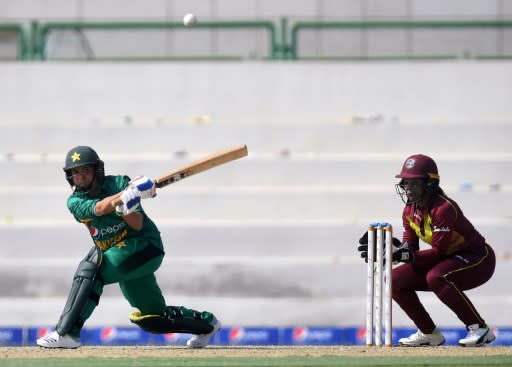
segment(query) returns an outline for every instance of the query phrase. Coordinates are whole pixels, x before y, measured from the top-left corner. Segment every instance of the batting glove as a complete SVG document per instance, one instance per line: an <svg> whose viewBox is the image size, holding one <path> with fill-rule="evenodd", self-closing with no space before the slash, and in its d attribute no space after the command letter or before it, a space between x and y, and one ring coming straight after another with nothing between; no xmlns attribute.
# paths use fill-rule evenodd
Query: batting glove
<svg viewBox="0 0 512 367"><path fill-rule="evenodd" d="M116 214L127 215L135 211L140 204L141 198L141 193L135 188L128 186L122 193L120 198L124 204L116 206Z"/></svg>
<svg viewBox="0 0 512 367"><path fill-rule="evenodd" d="M128 183L140 192L141 199L152 198L156 196L156 188L155 181L145 176L138 176Z"/></svg>

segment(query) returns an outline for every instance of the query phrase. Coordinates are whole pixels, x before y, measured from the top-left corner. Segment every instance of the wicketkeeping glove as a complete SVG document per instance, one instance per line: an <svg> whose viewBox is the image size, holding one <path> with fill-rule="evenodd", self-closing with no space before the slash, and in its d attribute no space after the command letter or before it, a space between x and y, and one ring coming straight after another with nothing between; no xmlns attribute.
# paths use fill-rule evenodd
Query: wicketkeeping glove
<svg viewBox="0 0 512 367"><path fill-rule="evenodd" d="M356 250L360 251L360 254L361 258L364 258L366 263L368 262L368 233L367 230L359 240L359 245ZM400 240L394 237L392 239L392 243L394 248L393 250L394 252L396 248L401 248L402 244ZM374 255L376 252L376 241L374 241ZM376 255L374 260L375 262L376 260Z"/></svg>
<svg viewBox="0 0 512 367"><path fill-rule="evenodd" d="M414 251L408 248L408 244L404 243L403 245L398 248L394 251L392 256L393 262L414 263L415 261L415 256Z"/></svg>
<svg viewBox="0 0 512 367"><path fill-rule="evenodd" d="M132 179L129 183L132 187L137 189L140 193L141 199L152 198L156 196L156 186L154 180L146 176L137 176L136 178Z"/></svg>
<svg viewBox="0 0 512 367"><path fill-rule="evenodd" d="M140 191L133 187L128 186L122 193L120 197L123 203L123 205L116 206L116 213L119 215L127 215L135 211L140 204L141 199L141 195Z"/></svg>

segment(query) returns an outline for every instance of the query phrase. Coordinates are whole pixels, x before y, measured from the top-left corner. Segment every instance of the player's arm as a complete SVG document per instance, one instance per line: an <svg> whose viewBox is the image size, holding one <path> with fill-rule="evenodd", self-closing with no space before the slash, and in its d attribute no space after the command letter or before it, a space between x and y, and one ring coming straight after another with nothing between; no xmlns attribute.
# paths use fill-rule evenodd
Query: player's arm
<svg viewBox="0 0 512 367"><path fill-rule="evenodd" d="M97 216L102 216L113 212L116 208L111 205L111 202L117 199L121 196L122 192L120 192L113 195L107 197L97 202L95 206L95 212Z"/></svg>
<svg viewBox="0 0 512 367"><path fill-rule="evenodd" d="M117 215L122 216L125 222L132 228L138 231L142 229L144 217L139 208L141 199L151 198L156 196L156 188L154 180L151 179L145 176L139 176L129 182L128 186L117 196L111 197L107 204L112 207L115 200L120 199L122 203L114 207Z"/></svg>
<svg viewBox="0 0 512 367"><path fill-rule="evenodd" d="M95 207L95 211L97 216L102 216L113 212L116 208L111 205L111 202L121 197L122 192L121 192L105 198L97 202ZM130 211L125 214L121 212L121 213L117 212L123 217L123 220L131 227L136 230L141 230L143 223L143 216L141 213L134 211Z"/></svg>
<svg viewBox="0 0 512 367"><path fill-rule="evenodd" d="M450 205L444 205L433 210L431 214L431 220L432 236L430 240L431 248L420 250L416 252L416 263L420 266L431 266L455 251L453 250L464 241L462 237L457 235L454 231L457 214L456 210Z"/></svg>
<svg viewBox="0 0 512 367"><path fill-rule="evenodd" d="M405 208L402 218L403 233L402 236L402 243L407 243L410 250L414 251L418 251L420 247L419 246L419 238L412 228L409 222L409 216L412 217L413 213L407 213Z"/></svg>
<svg viewBox="0 0 512 367"><path fill-rule="evenodd" d="M142 228L144 219L143 214L136 210L140 205L140 199L147 197L152 197L154 192L154 182L144 176L140 176L134 180L130 181L125 189L120 192L107 197L99 201L95 205L95 212L96 216L101 216L109 214L115 211L117 215L121 216L126 223L132 228L138 231ZM120 199L123 204L116 206L112 206L113 201Z"/></svg>
<svg viewBox="0 0 512 367"><path fill-rule="evenodd" d="M456 208L450 205L443 205L435 209L432 216L432 248L438 249L440 255L448 256L460 250L464 243L464 237L455 230L457 219L459 215Z"/></svg>

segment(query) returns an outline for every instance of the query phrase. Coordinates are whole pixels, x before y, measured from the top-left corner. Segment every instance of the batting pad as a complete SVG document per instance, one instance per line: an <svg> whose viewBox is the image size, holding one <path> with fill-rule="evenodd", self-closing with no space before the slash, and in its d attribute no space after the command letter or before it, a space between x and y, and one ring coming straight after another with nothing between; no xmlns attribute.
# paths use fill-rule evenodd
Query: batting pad
<svg viewBox="0 0 512 367"><path fill-rule="evenodd" d="M212 326L204 321L186 317L180 318L171 318L166 315L155 315L157 314L142 315L140 311L136 310L131 313L129 317L131 322L135 324L145 331L147 332L160 334L163 333L180 333L203 334L209 333L213 330Z"/></svg>

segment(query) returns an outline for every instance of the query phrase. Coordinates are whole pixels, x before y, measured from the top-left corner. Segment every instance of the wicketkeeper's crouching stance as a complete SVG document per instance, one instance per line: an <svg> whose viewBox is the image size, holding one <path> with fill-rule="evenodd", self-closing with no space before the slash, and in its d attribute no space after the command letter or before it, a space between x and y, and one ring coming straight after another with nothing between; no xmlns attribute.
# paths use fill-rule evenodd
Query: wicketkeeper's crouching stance
<svg viewBox="0 0 512 367"><path fill-rule="evenodd" d="M79 146L70 150L66 156L64 169L67 180L74 190L67 202L67 206L77 221L85 224L89 230L95 245L80 263L75 273L71 289L65 307L53 332L37 340L39 346L50 348L80 348L80 330L98 304L104 285L118 283L123 295L136 310L130 314L130 321L146 331L153 333L185 333L196 334L187 341L188 347L201 348L207 345L212 337L220 328L220 323L212 313L206 311L200 312L180 306L167 306L154 274L161 264L164 256L163 244L157 227L145 213L140 203L141 199L154 197L156 193L154 181L143 175L132 180L126 176L105 176L103 162L91 147ZM121 197L123 204L114 208L110 202Z"/></svg>

